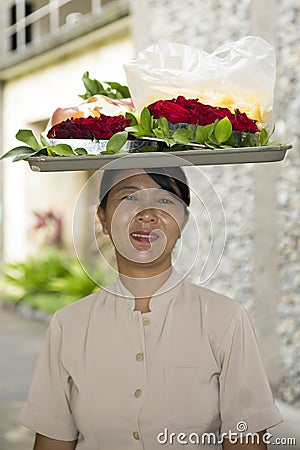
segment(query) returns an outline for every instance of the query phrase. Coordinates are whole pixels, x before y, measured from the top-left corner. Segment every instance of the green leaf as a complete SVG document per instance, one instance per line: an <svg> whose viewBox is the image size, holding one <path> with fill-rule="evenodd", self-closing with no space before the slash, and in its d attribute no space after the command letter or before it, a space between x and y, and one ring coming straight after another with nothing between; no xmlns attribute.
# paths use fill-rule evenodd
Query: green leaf
<svg viewBox="0 0 300 450"><path fill-rule="evenodd" d="M76 148L75 150L74 148L74 153L77 155L81 156L82 155L87 155L87 150L83 148Z"/></svg>
<svg viewBox="0 0 300 450"><path fill-rule="evenodd" d="M19 146L17 147L16 147L7 152L0 157L0 160L5 159L3 158L13 157L25 152L28 150L29 150L34 153L34 152L30 147L24 146Z"/></svg>
<svg viewBox="0 0 300 450"><path fill-rule="evenodd" d="M36 155L36 154L40 152L36 152L32 150L32 149L28 147L27 150L24 146L24 150L20 152L13 158L13 162L15 162L23 160L28 158L28 157Z"/></svg>
<svg viewBox="0 0 300 450"><path fill-rule="evenodd" d="M260 132L260 142L261 146L265 146L267 145L269 140L269 136L267 131L264 127Z"/></svg>
<svg viewBox="0 0 300 450"><path fill-rule="evenodd" d="M42 149L42 145L39 143L31 130L23 129L20 129L16 135L16 138L22 142L24 142L25 143L35 151Z"/></svg>
<svg viewBox="0 0 300 450"><path fill-rule="evenodd" d="M101 150L101 155L111 155L115 153L116 152L104 150L102 152ZM90 154L89 156L91 156Z"/></svg>
<svg viewBox="0 0 300 450"><path fill-rule="evenodd" d="M181 144L176 144L176 142L174 146L173 144L170 149L164 150L167 151L186 151L186 147L185 146Z"/></svg>
<svg viewBox="0 0 300 450"><path fill-rule="evenodd" d="M119 83L115 82L106 81L104 82L112 88L112 89L117 90L118 90L119 86L120 88L121 86Z"/></svg>
<svg viewBox="0 0 300 450"><path fill-rule="evenodd" d="M218 141L217 140L214 135L215 134L210 135L208 138L208 141L206 141L212 144L213 144L214 147L218 147L220 146L220 142Z"/></svg>
<svg viewBox="0 0 300 450"><path fill-rule="evenodd" d="M47 151L47 155L53 157L57 156L55 152L51 150L53 149L51 148L54 148L54 146L49 146L48 144Z"/></svg>
<svg viewBox="0 0 300 450"><path fill-rule="evenodd" d="M166 138L164 139L166 143L169 147L172 147L178 144L176 140L172 138Z"/></svg>
<svg viewBox="0 0 300 450"><path fill-rule="evenodd" d="M141 116L140 123L142 127L145 131L151 132L152 129L151 116L150 110L146 107L144 107L141 113Z"/></svg>
<svg viewBox="0 0 300 450"><path fill-rule="evenodd" d="M131 94L129 89L128 86L125 86L123 85L119 87L118 92L120 92L121 93L123 98L131 98Z"/></svg>
<svg viewBox="0 0 300 450"><path fill-rule="evenodd" d="M127 112L125 113L125 117L127 120L131 120L130 126L134 126L139 124L138 123L137 118L134 116L135 115L129 112Z"/></svg>
<svg viewBox="0 0 300 450"><path fill-rule="evenodd" d="M232 125L228 117L224 117L224 118L217 122L214 128L214 135L217 141L220 143L226 142L230 137L232 133Z"/></svg>
<svg viewBox="0 0 300 450"><path fill-rule="evenodd" d="M219 146L215 144L211 141L206 141L204 144L205 146L209 148L214 149L218 147Z"/></svg>
<svg viewBox="0 0 300 450"><path fill-rule="evenodd" d="M60 156L74 156L75 154L73 150L70 145L64 144L58 144L56 145L47 147L48 151L50 150L51 153Z"/></svg>
<svg viewBox="0 0 300 450"><path fill-rule="evenodd" d="M233 147L238 148L242 146L243 134L242 132L236 131L234 130L232 133L232 135L228 141L226 142L228 143L233 146Z"/></svg>
<svg viewBox="0 0 300 450"><path fill-rule="evenodd" d="M120 151L127 141L128 137L128 133L127 131L123 131L115 134L110 138L106 146L106 152L113 153L117 153Z"/></svg>
<svg viewBox="0 0 300 450"><path fill-rule="evenodd" d="M163 130L160 129L160 128L157 128L153 129L153 132L155 136L159 139L163 139L165 138L165 134L164 134Z"/></svg>
<svg viewBox="0 0 300 450"><path fill-rule="evenodd" d="M139 132L140 131L141 131L140 127L138 125L136 126L137 125L134 126L126 127L125 130L126 131L129 133L133 133L134 134Z"/></svg>
<svg viewBox="0 0 300 450"><path fill-rule="evenodd" d="M86 88L88 93L92 94L90 95L95 95L99 92L105 90L104 87L98 80L89 78L89 72L86 72L83 76L82 80L83 80L84 85Z"/></svg>
<svg viewBox="0 0 300 450"><path fill-rule="evenodd" d="M214 129L214 123L203 126L198 126L196 127L195 140L196 143L203 144L208 140L209 136L213 133Z"/></svg>
<svg viewBox="0 0 300 450"><path fill-rule="evenodd" d="M192 136L192 131L188 129L184 128L176 130L172 135L172 138L175 139L176 142L183 144L189 144Z"/></svg>
<svg viewBox="0 0 300 450"><path fill-rule="evenodd" d="M139 127L138 132L134 133L134 136L139 137L153 137L153 135L152 130L144 130L143 128Z"/></svg>
<svg viewBox="0 0 300 450"><path fill-rule="evenodd" d="M149 145L145 146L141 146L139 149L139 152L152 152L157 150L156 147Z"/></svg>
<svg viewBox="0 0 300 450"><path fill-rule="evenodd" d="M43 146L47 147L48 145L49 147L49 142L41 133L40 135L40 140Z"/></svg>
<svg viewBox="0 0 300 450"><path fill-rule="evenodd" d="M113 99L117 98L121 99L122 98L130 98L130 93L128 87L120 84L116 82L104 82L108 87L104 87L102 83L95 79L91 79L88 71L83 74L82 79L86 90L85 94L78 96L84 99L87 99L95 95L104 95L108 97Z"/></svg>
<svg viewBox="0 0 300 450"><path fill-rule="evenodd" d="M128 86L122 85L116 82L111 82L105 81L106 84L116 91L117 98L130 98L131 96Z"/></svg>
<svg viewBox="0 0 300 450"><path fill-rule="evenodd" d="M148 131L144 130L140 125L138 126L130 127L126 127L125 130L126 131L132 134L137 137L153 137L152 131Z"/></svg>
<svg viewBox="0 0 300 450"><path fill-rule="evenodd" d="M287 142L284 142L278 139L277 140L269 141L268 140L268 145L271 146L280 146L287 145Z"/></svg>
<svg viewBox="0 0 300 450"><path fill-rule="evenodd" d="M270 133L268 134L269 138L270 141L270 139L273 135L275 131L275 127L276 129L275 125L276 124L274 124L272 129Z"/></svg>
<svg viewBox="0 0 300 450"><path fill-rule="evenodd" d="M208 139L208 135L207 131L206 131L204 126L197 126L195 136L195 142L200 144L204 144L204 142Z"/></svg>
<svg viewBox="0 0 300 450"><path fill-rule="evenodd" d="M170 130L168 120L164 117L160 117L157 121L157 126L162 130L164 135L167 137L171 136L170 135Z"/></svg>
<svg viewBox="0 0 300 450"><path fill-rule="evenodd" d="M86 89L86 93L82 95L80 95L81 98L86 99L87 99L93 96L102 93L100 92L105 90L103 86L98 80L94 79L95 80L90 79L88 71L83 74L82 79L84 85Z"/></svg>
<svg viewBox="0 0 300 450"><path fill-rule="evenodd" d="M251 133L247 133L243 140L242 141L241 146L244 147L253 147L257 145L257 142L258 138L256 134Z"/></svg>

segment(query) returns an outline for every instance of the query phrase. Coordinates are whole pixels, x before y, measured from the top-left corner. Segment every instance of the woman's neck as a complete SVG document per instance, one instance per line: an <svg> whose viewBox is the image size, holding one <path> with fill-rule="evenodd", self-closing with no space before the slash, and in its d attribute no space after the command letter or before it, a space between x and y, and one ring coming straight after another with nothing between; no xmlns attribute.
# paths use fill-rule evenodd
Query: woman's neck
<svg viewBox="0 0 300 450"><path fill-rule="evenodd" d="M119 267L120 278L122 282L125 286L134 296L136 300L149 298L167 281L171 274L172 270L172 266L170 265L166 269L158 273L154 270L147 270L147 268L143 268L143 270L136 270L132 267L131 270L127 267L127 270L123 270Z"/></svg>

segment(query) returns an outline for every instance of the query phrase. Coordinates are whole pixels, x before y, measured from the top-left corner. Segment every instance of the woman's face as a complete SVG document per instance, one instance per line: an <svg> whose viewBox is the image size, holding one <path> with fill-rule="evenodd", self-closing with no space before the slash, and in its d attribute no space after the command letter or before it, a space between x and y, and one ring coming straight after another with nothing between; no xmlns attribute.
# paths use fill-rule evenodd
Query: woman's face
<svg viewBox="0 0 300 450"><path fill-rule="evenodd" d="M144 172L137 173L127 170L117 177L113 188L109 191L107 205L105 211L99 208L99 216L104 233L108 234L115 248L119 266L122 261L127 263L149 265L162 264L164 269L171 266L171 253L188 219L188 215L180 199L162 188L148 175Z"/></svg>

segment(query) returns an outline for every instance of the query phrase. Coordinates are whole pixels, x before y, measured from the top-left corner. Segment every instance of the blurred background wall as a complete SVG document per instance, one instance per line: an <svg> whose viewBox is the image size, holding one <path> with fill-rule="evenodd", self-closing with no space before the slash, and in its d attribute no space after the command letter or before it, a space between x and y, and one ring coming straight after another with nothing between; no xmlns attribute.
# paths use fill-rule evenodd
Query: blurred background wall
<svg viewBox="0 0 300 450"><path fill-rule="evenodd" d="M33 128L38 134L43 130L56 107L78 104L77 94L84 92L80 77L87 69L96 79L126 82L123 64L148 45L159 42L172 41L193 45L209 53L222 44L250 34L260 35L273 44L277 55L277 78L275 116L277 134L295 145L281 164L206 167L201 169L214 185L222 200L227 220L227 241L221 265L206 285L235 298L245 304L254 321L268 374L275 393L288 403L300 406L300 231L299 134L298 121L300 110L300 64L300 5L298 0L210 0L141 0L124 1L118 0L96 0L26 1L1 0L0 5L1 36L0 43L1 114L1 153L17 145L14 135L21 128ZM77 195L90 174L85 172L48 174L32 173L24 162L14 164L5 160L1 165L2 223L0 209L0 251L4 260L21 259L38 250L34 227L34 211L42 212L50 209L63 216L65 245L72 251L72 216ZM87 243L85 211L82 211L82 247Z"/></svg>
<svg viewBox="0 0 300 450"><path fill-rule="evenodd" d="M293 143L294 147L284 162L280 164L208 167L201 169L213 183L223 202L227 223L227 242L220 266L206 285L214 289L222 291L246 304L254 320L269 377L275 390L287 401L300 405L300 251L300 229L299 135L300 96L299 92L300 74L299 58L300 54L300 3L293 0L241 0L223 1L187 0L180 2L173 0L148 0L142 3L137 0L132 0L134 20L133 27L136 44L139 50L154 43L171 41L189 44L206 51L211 52L224 43L252 34L263 37L275 47L277 59L277 82L275 94L274 118L278 135Z"/></svg>

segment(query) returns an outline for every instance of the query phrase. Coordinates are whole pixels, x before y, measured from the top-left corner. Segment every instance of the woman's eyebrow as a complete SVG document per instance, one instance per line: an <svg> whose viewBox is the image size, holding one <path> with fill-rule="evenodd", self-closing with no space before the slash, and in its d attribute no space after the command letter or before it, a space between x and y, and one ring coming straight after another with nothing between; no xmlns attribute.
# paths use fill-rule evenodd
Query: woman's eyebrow
<svg viewBox="0 0 300 450"><path fill-rule="evenodd" d="M127 190L131 190L133 189L137 191L138 190L140 190L140 188L136 186L132 186L128 185L129 186L123 186L118 189L118 191Z"/></svg>

